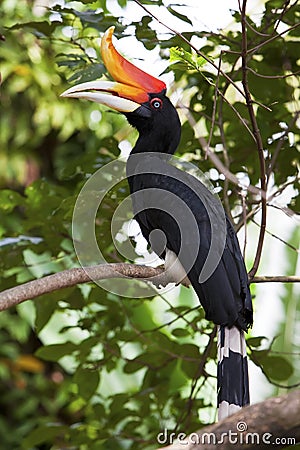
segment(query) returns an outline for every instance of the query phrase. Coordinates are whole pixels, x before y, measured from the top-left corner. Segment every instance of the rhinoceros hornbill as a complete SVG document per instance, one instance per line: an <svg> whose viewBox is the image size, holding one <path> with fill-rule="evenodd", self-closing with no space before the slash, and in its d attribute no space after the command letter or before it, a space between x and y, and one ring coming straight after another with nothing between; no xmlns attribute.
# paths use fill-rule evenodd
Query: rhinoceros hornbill
<svg viewBox="0 0 300 450"><path fill-rule="evenodd" d="M110 107L124 114L130 124L138 130L139 136L127 162L126 168L135 217L140 226L143 235L148 241L154 251L164 258L166 267L179 281L184 280L192 285L206 314L206 318L219 325L218 342L218 397L219 419L230 415L249 402L248 372L244 333L252 324L252 303L248 283L248 277L235 232L232 225L215 197L200 180L176 167L171 160L180 140L181 126L177 112L167 96L165 83L139 69L118 53L112 42L114 27L110 27L105 33L101 42L101 52L104 64L114 81L95 81L79 84L65 91L61 96L87 99Z"/></svg>

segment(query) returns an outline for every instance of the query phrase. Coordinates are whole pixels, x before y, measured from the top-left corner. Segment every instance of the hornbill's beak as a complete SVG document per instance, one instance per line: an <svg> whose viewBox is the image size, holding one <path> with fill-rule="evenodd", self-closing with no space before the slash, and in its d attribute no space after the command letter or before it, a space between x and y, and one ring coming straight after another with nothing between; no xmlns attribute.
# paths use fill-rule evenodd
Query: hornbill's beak
<svg viewBox="0 0 300 450"><path fill-rule="evenodd" d="M104 64L115 82L105 81L93 81L80 84L73 87L62 93L61 96L66 97L84 98L105 105L123 113L133 112L140 107L143 103L149 101L149 93L160 93L166 89L165 83L146 73L132 64L119 54L113 45L112 38L114 28L112 25L104 34L101 43L101 53Z"/></svg>

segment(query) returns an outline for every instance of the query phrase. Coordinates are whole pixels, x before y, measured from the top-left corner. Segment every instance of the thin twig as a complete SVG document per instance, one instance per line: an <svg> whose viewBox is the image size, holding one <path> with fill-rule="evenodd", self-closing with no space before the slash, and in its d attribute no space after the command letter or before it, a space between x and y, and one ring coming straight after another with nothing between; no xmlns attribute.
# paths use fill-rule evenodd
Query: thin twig
<svg viewBox="0 0 300 450"><path fill-rule="evenodd" d="M86 51L86 50L82 45L81 43L76 40L74 40L71 36L70 43L78 47L84 54L88 59L91 62L89 63L95 64L95 59L89 56L89 55Z"/></svg>
<svg viewBox="0 0 300 450"><path fill-rule="evenodd" d="M174 311L175 314L176 312L176 317L163 324L156 327L144 330L139 333L143 334L156 332L158 331L173 324L179 320L182 319L184 319L186 315L190 314L191 312L196 311L198 310L199 306L195 306L195 307L190 308L183 312L184 313L177 312L179 311ZM191 326L191 322L187 322L189 326Z"/></svg>
<svg viewBox="0 0 300 450"><path fill-rule="evenodd" d="M263 33L258 31L257 29L252 26L248 20L246 20L247 27L253 31L253 33L258 34L256 35L264 37L268 37L271 35L269 34Z"/></svg>
<svg viewBox="0 0 300 450"><path fill-rule="evenodd" d="M247 216L246 199L245 192L243 191L241 192L242 204L242 213L244 229L244 238L243 253L243 257L245 261L247 242L247 225L246 227L247 220Z"/></svg>
<svg viewBox="0 0 300 450"><path fill-rule="evenodd" d="M160 297L168 306L170 311L174 312L176 314L180 314L180 313L177 308L173 306L171 302L164 296L160 293L158 291L157 296ZM190 321L187 319L186 319L184 315L181 315L182 320L186 323L187 327L191 325Z"/></svg>
<svg viewBox="0 0 300 450"><path fill-rule="evenodd" d="M283 75L267 75L261 74L253 69L249 67L248 66L248 70L255 75L261 78L270 79L284 79L289 77L298 75L300 72L300 71L298 71L290 73Z"/></svg>
<svg viewBox="0 0 300 450"><path fill-rule="evenodd" d="M216 111L218 96L219 86L218 88L220 77L220 73L222 57L222 51L219 60L219 64L218 68L217 77L215 84L215 89L213 105L212 120L209 136L208 140L208 144L210 147L211 140L213 135L213 131L215 123L216 117Z"/></svg>
<svg viewBox="0 0 300 450"><path fill-rule="evenodd" d="M265 161L263 151L263 144L260 131L257 122L253 106L252 98L249 89L247 71L248 70L247 63L247 40L246 17L246 10L247 0L243 0L241 13L242 33L242 82L245 94L248 111L252 127L253 133L255 137L258 152L260 167L260 178L261 190L265 193L267 189ZM249 273L250 278L253 278L257 271L261 257L263 246L265 232L267 211L266 198L265 196L261 196L262 213L261 224L258 243L254 262L252 268Z"/></svg>
<svg viewBox="0 0 300 450"><path fill-rule="evenodd" d="M224 129L223 112L223 99L221 96L219 104L218 119L218 125L220 133L220 137L222 142L225 167L230 171L230 161L229 159L226 138ZM227 177L225 177L223 189L223 198L225 210L228 216L231 220L233 223L233 219L228 195L229 184L229 181Z"/></svg>
<svg viewBox="0 0 300 450"><path fill-rule="evenodd" d="M300 23L298 23L292 26L280 33L276 34L276 35L271 37L271 38L264 41L251 49L248 49L247 52L249 54L253 54L257 53L257 50L261 48L267 44L271 42L285 34L299 27L300 25ZM133 0L135 1L137 0Z"/></svg>
<svg viewBox="0 0 300 450"><path fill-rule="evenodd" d="M289 208L276 205L272 204L270 204L271 201L279 195L289 186L295 184L295 183L299 178L300 177L296 177L291 180L287 181L284 183L268 197L267 198L267 206L279 209L286 214L287 214L291 217L295 216L297 214ZM261 209L261 205L258 205L255 207L250 211L248 213L246 217L246 222L250 219ZM244 225L244 221L243 216L235 226L235 231L238 232Z"/></svg>
<svg viewBox="0 0 300 450"><path fill-rule="evenodd" d="M284 5L280 8L282 8L280 15L276 21L274 25L274 29L273 33L274 35L277 31L278 25L279 27L281 20L282 22L283 17L285 14L290 3L290 0L286 0Z"/></svg>
<svg viewBox="0 0 300 450"><path fill-rule="evenodd" d="M297 248L273 233L266 229L266 233L273 237L274 238L278 240L285 245L297 253L300 253L300 250ZM260 227L260 223L259 225L254 219L251 219L252 222L259 227Z"/></svg>

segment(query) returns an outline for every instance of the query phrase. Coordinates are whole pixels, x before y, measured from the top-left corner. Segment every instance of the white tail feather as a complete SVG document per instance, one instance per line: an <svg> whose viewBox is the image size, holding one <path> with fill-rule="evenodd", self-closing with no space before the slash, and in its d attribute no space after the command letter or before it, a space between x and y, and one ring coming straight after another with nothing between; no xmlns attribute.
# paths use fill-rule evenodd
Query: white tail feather
<svg viewBox="0 0 300 450"><path fill-rule="evenodd" d="M223 326L218 327L218 420L221 420L235 413L241 408L249 403L249 392L248 373L246 347L244 332L233 326L230 328Z"/></svg>

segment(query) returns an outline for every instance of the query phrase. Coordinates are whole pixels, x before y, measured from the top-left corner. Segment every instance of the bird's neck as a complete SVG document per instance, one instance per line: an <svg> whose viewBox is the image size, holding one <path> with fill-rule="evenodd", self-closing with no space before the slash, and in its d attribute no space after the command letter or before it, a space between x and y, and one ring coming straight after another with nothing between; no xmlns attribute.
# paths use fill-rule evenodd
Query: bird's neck
<svg viewBox="0 0 300 450"><path fill-rule="evenodd" d="M161 153L173 155L177 148L179 142L180 136L179 132L177 136L176 132L168 134L164 133L160 136L157 133L153 134L149 133L145 134L140 134L133 149L130 154L133 154L151 152Z"/></svg>
<svg viewBox="0 0 300 450"><path fill-rule="evenodd" d="M143 179L145 174L149 173L153 174L153 177L158 174L164 174L166 171L165 165L175 152L178 144L178 138L172 142L168 142L165 140L162 142L147 137L141 133L127 160L126 167L126 174L131 193L139 189L137 186L143 185Z"/></svg>

